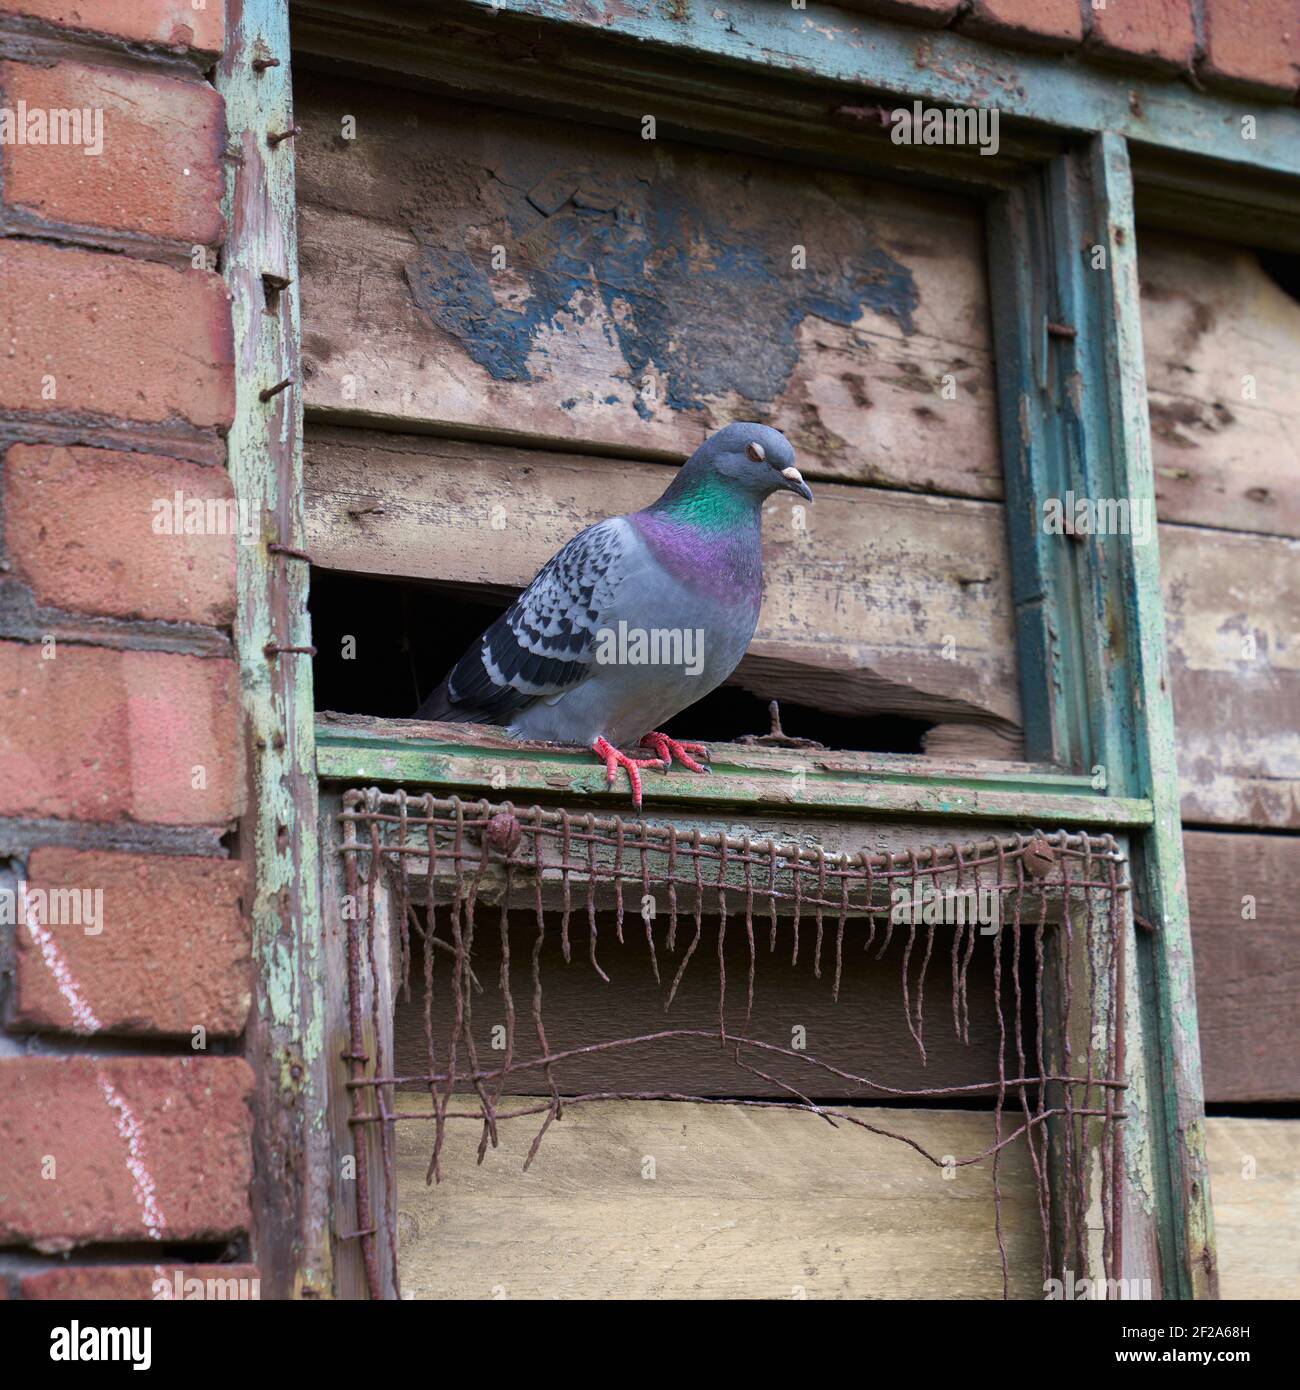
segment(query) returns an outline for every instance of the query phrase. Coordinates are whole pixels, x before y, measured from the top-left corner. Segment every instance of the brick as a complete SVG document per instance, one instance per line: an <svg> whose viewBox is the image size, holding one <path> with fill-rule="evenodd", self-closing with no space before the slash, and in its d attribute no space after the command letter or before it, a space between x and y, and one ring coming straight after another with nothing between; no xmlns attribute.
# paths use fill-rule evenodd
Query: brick
<svg viewBox="0 0 1300 1390"><path fill-rule="evenodd" d="M238 668L233 661L145 651L114 650L64 643L46 645L0 642L0 815L73 818L95 821L129 818L140 823L226 826L242 809L244 770Z"/></svg>
<svg viewBox="0 0 1300 1390"><path fill-rule="evenodd" d="M1266 95L1288 96L1300 87L1300 4L1295 0L1204 0L1205 53L1200 70L1207 79L1232 87Z"/></svg>
<svg viewBox="0 0 1300 1390"><path fill-rule="evenodd" d="M212 1038L240 1034L251 1003L250 925L241 910L244 869L235 861L38 847L27 861L26 910L16 911L16 1023L39 1029L92 1033L188 1035L198 1025Z"/></svg>
<svg viewBox="0 0 1300 1390"><path fill-rule="evenodd" d="M0 1220L0 1243L25 1243L50 1252L89 1242L228 1239L248 1229L248 1189L251 1173L251 1068L240 1058L26 1057L0 1058L0 1149L5 1155Z"/></svg>
<svg viewBox="0 0 1300 1390"><path fill-rule="evenodd" d="M224 48L225 16L224 0L205 0L202 8L195 9L191 0L0 0L0 13L32 17L59 26L144 44L216 54Z"/></svg>
<svg viewBox="0 0 1300 1390"><path fill-rule="evenodd" d="M0 91L5 106L17 113L20 100L28 113L73 110L103 113L83 123L80 143L8 144L2 146L5 202L51 222L131 232L211 246L224 241L222 155L225 143L224 101L208 83L63 62L48 67L13 62L0 64Z"/></svg>
<svg viewBox="0 0 1300 1390"><path fill-rule="evenodd" d="M1105 8L1090 11L1092 25L1087 45L1100 55L1143 66L1168 70L1184 70L1190 67L1196 56L1196 33L1191 0L1109 0Z"/></svg>
<svg viewBox="0 0 1300 1390"><path fill-rule="evenodd" d="M958 25L964 32L1021 47L1064 50L1080 46L1084 33L1080 0L974 0L971 9Z"/></svg>
<svg viewBox="0 0 1300 1390"><path fill-rule="evenodd" d="M881 16L917 26L930 27L941 27L949 23L962 8L963 0L840 0L841 8Z"/></svg>
<svg viewBox="0 0 1300 1390"><path fill-rule="evenodd" d="M5 456L0 491L4 506L6 554L16 578L29 586L38 604L86 614L189 622L225 627L235 616L235 550L241 522L229 476L224 470L151 455L74 447L14 445ZM204 523L204 534L184 534L188 502L190 521Z"/></svg>
<svg viewBox="0 0 1300 1390"><path fill-rule="evenodd" d="M0 408L67 415L79 411L149 425L185 423L201 428L228 427L234 410L233 336L228 293L220 277L206 270L182 270L120 256L14 240L0 241Z"/></svg>
<svg viewBox="0 0 1300 1390"><path fill-rule="evenodd" d="M243 1297L260 1298L260 1272L257 1266L246 1264L212 1264L194 1265L155 1264L112 1266L71 1266L24 1276L20 1282L21 1297L33 1300L149 1300L176 1299L179 1279L179 1297L191 1301L199 1298L228 1301Z"/></svg>

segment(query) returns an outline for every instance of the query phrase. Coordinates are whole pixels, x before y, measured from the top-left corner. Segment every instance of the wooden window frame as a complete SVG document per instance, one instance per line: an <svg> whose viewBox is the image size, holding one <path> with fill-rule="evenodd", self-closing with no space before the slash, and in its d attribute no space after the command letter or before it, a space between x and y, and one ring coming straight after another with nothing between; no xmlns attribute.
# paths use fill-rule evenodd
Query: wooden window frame
<svg viewBox="0 0 1300 1390"><path fill-rule="evenodd" d="M1189 92L1176 83L1114 77L1049 56L1011 55L948 31L931 34L846 12L800 26L783 0L728 2L725 23L706 5L672 19L655 0L627 0L607 27L595 8L548 0L440 0L436 8L371 0L294 0L293 52L407 85L449 83L485 97L626 118L653 97L662 132L760 150L771 142L871 174L915 174L886 142L865 163L826 112L882 100L978 107L995 92L1007 158L987 160L928 151L927 175L985 199L1002 445L1028 764L950 767L919 758L848 754L827 768L809 757L803 806L881 817L939 815L1111 828L1129 847L1140 930L1126 929L1127 1035L1132 1084L1125 1138L1129 1187L1125 1274L1151 1278L1158 1297L1214 1297L1216 1288L1197 1028L1157 542L1135 547L1126 536L1048 537L1038 523L1044 499L1064 493L1154 501L1136 262L1135 185L1152 222L1224 236L1250 218L1254 241L1300 250L1300 112ZM232 298L238 376L228 460L235 488L264 518L259 545L239 547L237 638L251 756L251 801L240 836L253 855L254 1008L246 1042L257 1073L255 1243L268 1293L327 1297L337 1288L331 1250L333 1170L326 1035L332 999L323 943L317 781L451 783L470 791L491 790L483 741L470 734L455 742L340 729L314 717L304 546L300 337L293 140L293 129L289 0L230 0L228 46L215 79L227 102L229 234L222 267ZM673 783L677 806L788 804L788 754L779 771L759 755L729 776ZM512 796L529 787L597 789L599 771L587 758L552 750L516 759ZM432 32L440 25L491 37L473 48L473 70ZM551 64L515 62L521 42L552 55ZM1061 767L1106 768L1106 787ZM1091 270L1084 246L1103 249L1106 270ZM283 286L269 310L266 276Z"/></svg>

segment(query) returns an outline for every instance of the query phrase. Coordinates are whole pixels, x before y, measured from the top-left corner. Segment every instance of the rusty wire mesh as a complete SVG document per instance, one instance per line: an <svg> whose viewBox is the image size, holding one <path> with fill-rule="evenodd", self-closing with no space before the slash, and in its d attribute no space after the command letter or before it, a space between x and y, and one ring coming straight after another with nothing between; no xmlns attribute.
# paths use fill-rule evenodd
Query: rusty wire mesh
<svg viewBox="0 0 1300 1390"><path fill-rule="evenodd" d="M450 1121L467 1119L480 1125L479 1161L508 1119L541 1119L523 1165L531 1165L549 1128L569 1107L604 1100L671 1100L795 1110L901 1141L937 1167L945 1163L910 1137L873 1123L871 1108L816 1102L817 1076L859 1089L863 1100L991 1100L995 1142L982 1152L955 1159L958 1166L991 1161L995 1232L1005 1297L1009 1287L998 1164L1011 1143L1027 1146L1042 1224L1043 1279L1085 1264L1090 1241L1108 1279L1121 1268L1124 969L1120 940L1127 862L1112 836L1062 832L854 854L548 809L368 789L345 792L340 818L346 892L354 906L347 928L352 1126L356 1141L358 1226L370 1296L384 1290L370 1198L370 1161L362 1131L378 1129L392 1290L398 1286L393 1128L399 1120L433 1121L427 1180L438 1180ZM747 1032L727 1018L743 998L745 1023L751 1018L757 953L789 949L792 967L803 953L836 1000L847 951L883 952L902 933L902 1024L924 1062L926 986L937 963L949 982L944 1025L969 1044L968 978L977 943L986 931L991 945L997 1074L975 1084L899 1088ZM655 978L669 984L666 1013L689 966L717 972L717 1022L709 1030L673 1028L556 1051L549 1046L543 1012L542 943L557 931L566 965L585 925L587 966L608 984L600 954L612 947L598 926L607 909L614 919L613 945L648 951ZM576 1057L703 1036L716 1040L738 1069L770 1086L768 1098L719 1098L669 1090L564 1092L563 1065ZM426 1069L417 1075L394 1075L390 1020L381 1019L375 946L382 927L391 953L395 987L411 998L412 933L421 947ZM480 1057L471 1028L475 994L484 992L488 959L496 966L506 1034L499 1060ZM738 989L727 974L723 944L732 929L744 932L750 966ZM536 927L527 960L512 957L509 920L524 910ZM429 1090L431 1110L397 1113L393 1089L415 1083ZM797 1059L810 1079L799 1088L763 1070L764 1058ZM949 921L925 921L925 902L945 903ZM998 911L991 933L975 908L991 901ZM538 1092L506 1099L507 1083Z"/></svg>

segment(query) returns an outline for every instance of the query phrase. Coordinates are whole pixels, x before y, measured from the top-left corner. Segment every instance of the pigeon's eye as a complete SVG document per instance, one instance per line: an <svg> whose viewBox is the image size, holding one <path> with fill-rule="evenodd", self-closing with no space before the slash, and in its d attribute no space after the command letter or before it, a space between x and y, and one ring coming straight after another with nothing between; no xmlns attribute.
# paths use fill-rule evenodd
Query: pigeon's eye
<svg viewBox="0 0 1300 1390"><path fill-rule="evenodd" d="M747 445L747 454L754 462L761 462L765 460L766 456L765 451L761 444L756 442L752 442Z"/></svg>

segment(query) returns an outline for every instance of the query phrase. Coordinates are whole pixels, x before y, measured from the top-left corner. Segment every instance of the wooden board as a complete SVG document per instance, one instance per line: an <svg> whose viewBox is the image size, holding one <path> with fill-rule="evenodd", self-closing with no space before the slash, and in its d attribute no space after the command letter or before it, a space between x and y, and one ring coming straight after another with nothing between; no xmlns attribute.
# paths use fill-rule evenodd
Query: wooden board
<svg viewBox="0 0 1300 1390"><path fill-rule="evenodd" d="M640 139L640 130L585 132L579 145L566 124L308 73L298 89L307 405L318 412L682 457L719 423L748 414L787 430L811 474L988 498L1001 496L981 216L976 204L759 159ZM1291 385L1300 369L1300 306L1262 270L1255 253L1147 230L1141 241L1142 313L1160 513L1164 520L1300 536L1300 400ZM789 269L793 246L805 246L809 269ZM339 138L343 116L356 118L356 139ZM640 399L645 377L654 377L658 401ZM1244 375L1256 378L1256 399L1242 399ZM500 246L507 265L491 270L491 248ZM946 372L956 383L955 400L942 392Z"/></svg>
<svg viewBox="0 0 1300 1390"><path fill-rule="evenodd" d="M845 925L839 998L835 1000L836 925L827 913L819 961L815 913L803 909L794 963L793 919L779 919L773 952L767 911L755 909L753 1011L747 1018L749 955L741 893L733 894L724 940L726 991L720 990L716 894L708 893L698 946L694 947L693 890L681 889L675 951L667 951L668 909L662 888L654 925L660 980L655 980L636 890L627 892L623 945L617 941L614 913L598 913L596 958L609 981L602 980L590 960L591 936L580 885L569 927L573 959L566 964L561 953L559 913L549 913L539 961L545 1033L552 1053L682 1028L711 1035L645 1043L572 1058L555 1067L556 1082L566 1095L598 1091L679 1093L707 1097L751 1096L783 1098L782 1083L817 1098L889 1099L889 1092L858 1084L814 1066L812 1058L888 1087L911 1090L985 1084L998 1079L998 1028L993 989L993 937L977 936L965 978L969 1041L959 1037L954 1024L952 927L934 927L932 954L922 975L929 931L918 926L908 951L909 928L897 925L882 959L883 923L868 954L866 923L852 918ZM511 915L511 991L517 1013L513 1055L518 1062L540 1055L531 1009L531 957L538 930L531 912L517 910ZM503 1054L493 1050L492 1031L506 1027L505 1003L498 986L499 911L485 906L477 913L480 933L487 931L481 994L475 996L473 1019L477 1053L489 1066ZM398 1003L393 1017L397 1075L428 1076L422 956L413 964L411 1001ZM445 1066L453 1011L446 961L436 956L433 1012L436 1055ZM1033 931L1023 933L1024 1046L1033 1058ZM739 1065L734 1046L722 1047L718 1034L720 1008L725 1008L728 1034L805 1053L798 1058L748 1048ZM1008 1027L1008 1064L1014 1066L1014 980L1009 933L1004 943L1003 1007ZM540 1069L512 1075L507 1090L533 1096L550 1090ZM908 1011L916 1022L919 991L924 1055L909 1030ZM439 936L450 938L445 907L438 912ZM689 960L674 998L671 987L690 950ZM902 974L906 955L908 990L905 1009ZM457 1066L463 1075L470 1059L462 1050Z"/></svg>
<svg viewBox="0 0 1300 1390"><path fill-rule="evenodd" d="M1174 526L1160 527L1160 555L1175 712L1182 815L1185 822L1275 828L1300 828L1300 571L1300 541Z"/></svg>
<svg viewBox="0 0 1300 1390"><path fill-rule="evenodd" d="M379 422L683 458L721 423L758 417L786 431L810 474L993 498L1000 490L981 215L975 202L771 160L643 138L640 121L611 130L310 75L296 85L307 408ZM355 140L340 137L343 117L355 117Z"/></svg>
<svg viewBox="0 0 1300 1390"><path fill-rule="evenodd" d="M662 1102L616 1102L575 1107L550 1129L529 1172L520 1171L537 1123L532 1118L503 1122L502 1146L476 1167L477 1125L461 1121L445 1143L443 1184L425 1186L432 1125L414 1120L398 1123L399 1261L404 1294L417 1298L777 1298L1001 1298L1002 1286L988 1163L960 1167L951 1178L902 1143L843 1124L837 1130L806 1114ZM1019 1141L1007 1149L1000 1166L1004 1234L1014 1297L1042 1297L1041 1230L1028 1156ZM870 1122L914 1137L937 1156L977 1154L994 1143L992 1117L983 1113L859 1110ZM428 1107L423 1099L402 1097L404 1107Z"/></svg>
<svg viewBox="0 0 1300 1390"><path fill-rule="evenodd" d="M933 760L924 756L715 743L710 747L712 775L704 776L680 769L650 773L646 788L651 819L667 814L688 824L696 814L712 833L723 827L736 836L771 825L779 838L797 837L811 849L820 841L830 851L858 852L864 837L879 847L900 823L923 821L962 826L961 838L1010 825L1026 831L1047 826L1117 831L1152 824L1151 802L1101 793L1087 776L1028 764L983 760ZM586 749L539 742L518 742L496 727L320 713L317 720L317 767L320 778L364 787L380 784L438 788L497 799L507 793L516 806L562 799L570 806L628 815L631 797L625 788L609 788L603 765Z"/></svg>
<svg viewBox="0 0 1300 1390"><path fill-rule="evenodd" d="M1300 1137L1300 1121L1211 1117L1206 1123L1221 1290L1224 1299L1300 1299Z"/></svg>
<svg viewBox="0 0 1300 1390"><path fill-rule="evenodd" d="M898 712L938 723L926 751L946 755L1018 758L1020 722L1003 513L998 505L822 483L798 530L790 497L775 499L765 525L768 590L759 632L736 680L763 698L796 699L838 713ZM317 426L308 431L306 481L308 543L318 564L327 568L483 586L512 593L569 537L598 518L642 505L662 489L668 472L659 465ZM1277 828L1300 826L1300 654L1293 635L1300 623L1300 541L1166 525L1159 530L1185 820ZM1258 657L1241 660L1242 638L1254 632ZM943 659L948 635L954 659Z"/></svg>
<svg viewBox="0 0 1300 1390"><path fill-rule="evenodd" d="M327 991L320 941L320 866L314 833L318 786L314 771L312 672L301 652L310 641L307 607L309 569L270 552L269 541L296 552L302 545L302 412L294 153L292 141L273 149L266 135L293 126L288 7L275 0L247 0L229 7L223 57L213 73L223 115L224 214L229 231L220 261L232 307L234 408L226 439L230 487L258 520L258 544L236 546L237 610L231 633L240 662L239 720L246 751L247 799L234 841L246 872L243 905L251 931L253 1001L243 1047L253 1086L251 1229L267 1298L325 1298L332 1285L328 1191L332 1156L322 1120L332 1059L325 1054ZM274 312L268 312L267 277L281 281Z"/></svg>
<svg viewBox="0 0 1300 1390"><path fill-rule="evenodd" d="M1254 251L1146 230L1140 237L1142 320L1159 513L1164 520L1300 537L1300 352L1300 304L1267 274ZM1243 397L1243 378L1253 378L1254 400Z"/></svg>
<svg viewBox="0 0 1300 1390"><path fill-rule="evenodd" d="M1300 897L1300 837L1186 831L1184 835L1196 975L1201 1047L1207 1102L1300 1101L1300 932L1295 928Z"/></svg>
<svg viewBox="0 0 1300 1390"><path fill-rule="evenodd" d="M822 484L811 507L786 494L770 499L764 526L767 592L758 632L737 681L764 698L791 698L842 714L892 712L949 723L977 723L995 732L1003 757L1018 756L1019 708L1001 508L995 505ZM656 498L672 475L664 466L409 436L315 428L308 453L307 522L313 559L326 568L480 585L508 591L524 586L548 558L580 528L609 514L635 510Z"/></svg>

